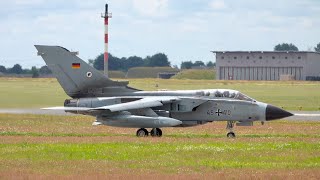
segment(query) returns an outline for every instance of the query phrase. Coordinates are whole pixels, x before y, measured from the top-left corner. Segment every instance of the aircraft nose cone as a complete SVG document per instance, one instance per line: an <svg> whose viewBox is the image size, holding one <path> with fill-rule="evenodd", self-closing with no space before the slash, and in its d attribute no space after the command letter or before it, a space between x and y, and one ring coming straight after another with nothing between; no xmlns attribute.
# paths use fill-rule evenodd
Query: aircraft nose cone
<svg viewBox="0 0 320 180"><path fill-rule="evenodd" d="M267 105L266 110L266 119L267 121L272 120L279 119L287 117L293 116L293 114L277 107L271 105Z"/></svg>

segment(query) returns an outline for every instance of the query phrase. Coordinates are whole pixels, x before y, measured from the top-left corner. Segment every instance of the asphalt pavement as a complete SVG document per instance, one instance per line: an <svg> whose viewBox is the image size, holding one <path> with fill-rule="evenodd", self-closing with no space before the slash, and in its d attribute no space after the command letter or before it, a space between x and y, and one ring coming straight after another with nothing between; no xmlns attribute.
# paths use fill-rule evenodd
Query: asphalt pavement
<svg viewBox="0 0 320 180"><path fill-rule="evenodd" d="M0 114L35 114L42 115L40 114L47 115L72 115L74 114L68 113L64 112L66 111L60 110L43 110L39 108L31 108L29 109L0 109Z"/></svg>

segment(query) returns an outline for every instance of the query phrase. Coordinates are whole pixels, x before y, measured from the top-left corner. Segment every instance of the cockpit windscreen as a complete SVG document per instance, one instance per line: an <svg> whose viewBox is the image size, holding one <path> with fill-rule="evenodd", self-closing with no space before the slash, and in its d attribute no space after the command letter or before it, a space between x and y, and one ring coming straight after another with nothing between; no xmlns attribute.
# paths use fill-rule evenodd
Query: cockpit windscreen
<svg viewBox="0 0 320 180"><path fill-rule="evenodd" d="M205 93L207 96L216 97L228 98L240 100L249 101L255 101L255 100L245 95L238 91L232 90L215 90L217 91L207 92Z"/></svg>

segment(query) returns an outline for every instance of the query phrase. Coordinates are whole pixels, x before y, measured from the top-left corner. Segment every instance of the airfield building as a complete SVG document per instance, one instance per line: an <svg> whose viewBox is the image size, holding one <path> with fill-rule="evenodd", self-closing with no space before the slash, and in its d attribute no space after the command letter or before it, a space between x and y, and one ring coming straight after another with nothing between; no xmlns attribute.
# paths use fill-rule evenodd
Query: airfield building
<svg viewBox="0 0 320 180"><path fill-rule="evenodd" d="M263 51L212 51L216 56L216 66L217 74L216 76L218 80L269 80L273 81L280 80L320 80L320 53L316 52L303 51L291 52Z"/></svg>

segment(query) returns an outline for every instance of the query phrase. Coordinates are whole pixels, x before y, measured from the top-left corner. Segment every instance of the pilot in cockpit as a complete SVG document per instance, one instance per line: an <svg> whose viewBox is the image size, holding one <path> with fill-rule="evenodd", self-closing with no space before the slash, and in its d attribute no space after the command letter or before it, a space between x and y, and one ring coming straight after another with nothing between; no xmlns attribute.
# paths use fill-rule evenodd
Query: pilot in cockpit
<svg viewBox="0 0 320 180"><path fill-rule="evenodd" d="M223 96L229 98L229 93L230 95L229 91L224 91L223 94Z"/></svg>

